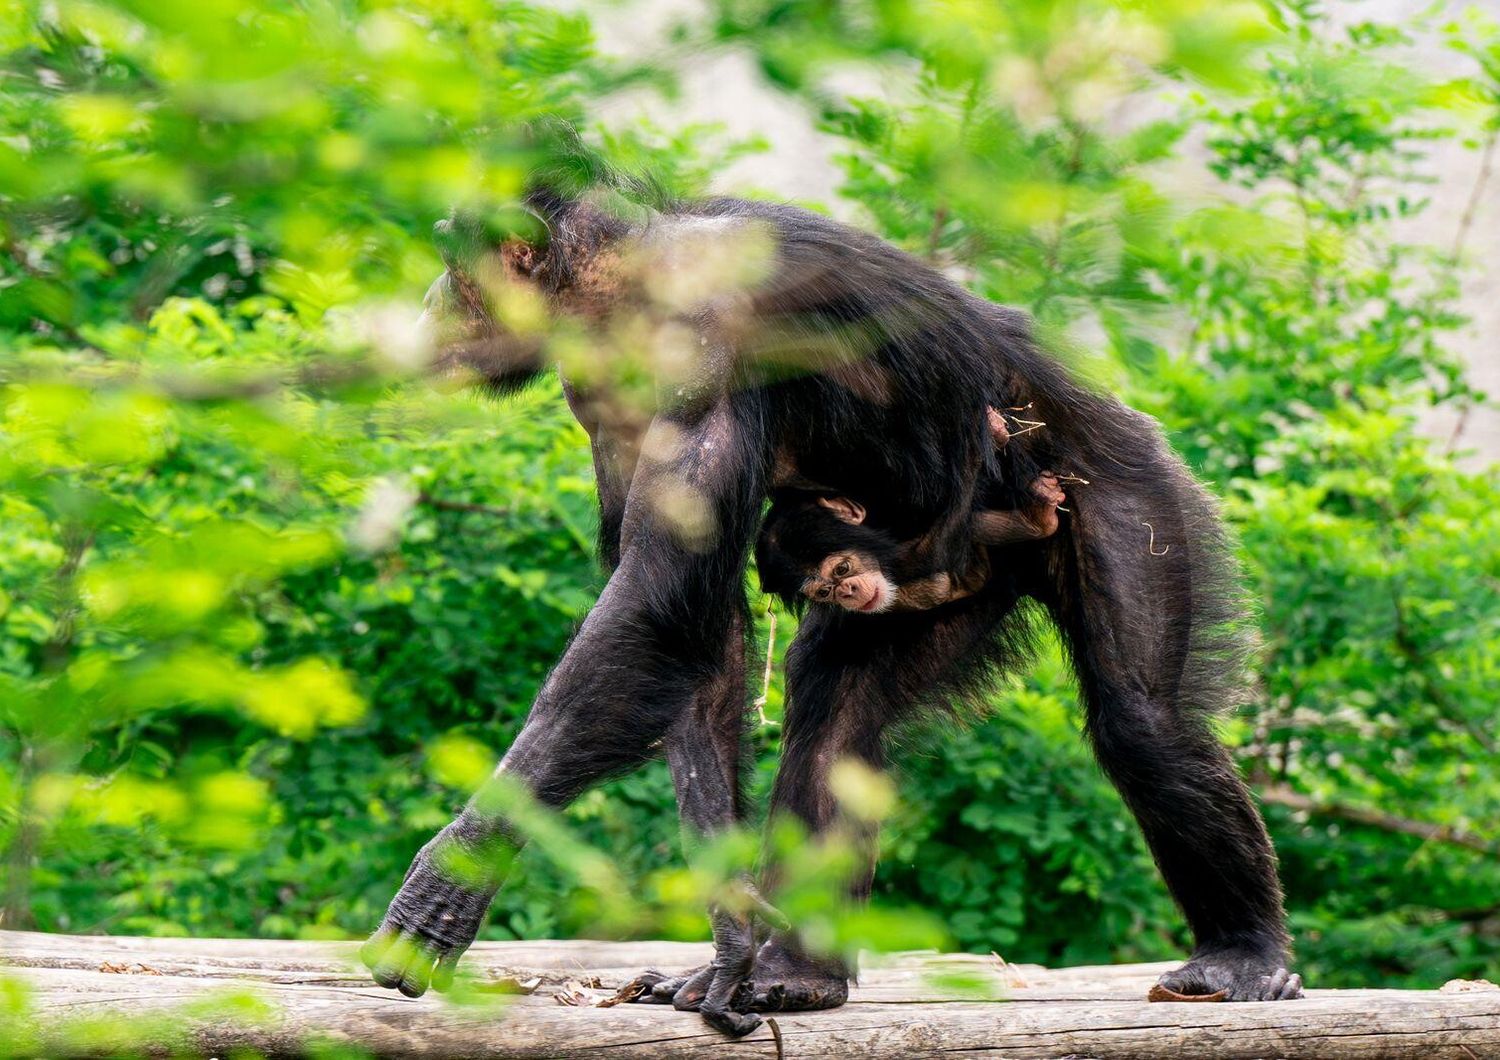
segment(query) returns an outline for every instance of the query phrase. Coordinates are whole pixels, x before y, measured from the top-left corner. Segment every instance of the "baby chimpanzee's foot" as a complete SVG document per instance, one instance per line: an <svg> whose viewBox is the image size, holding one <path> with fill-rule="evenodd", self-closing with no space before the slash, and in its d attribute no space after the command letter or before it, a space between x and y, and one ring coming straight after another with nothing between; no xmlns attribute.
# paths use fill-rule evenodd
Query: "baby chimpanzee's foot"
<svg viewBox="0 0 1500 1060"><path fill-rule="evenodd" d="M1049 537L1055 533L1059 525L1057 507L1066 501L1066 496L1056 475L1050 471L1043 471L1031 484L1031 491L1038 501L1025 509L1025 516L1035 529L1038 537Z"/></svg>
<svg viewBox="0 0 1500 1060"><path fill-rule="evenodd" d="M1301 997L1303 988L1300 976L1289 972L1285 966L1285 956L1282 952L1243 948L1229 948L1198 953L1181 967L1165 974L1159 979L1157 986L1172 994L1199 997L1221 993L1226 1001L1263 1001L1288 1000ZM1161 997L1161 990L1153 988L1153 1000L1175 1000L1170 997Z"/></svg>
<svg viewBox="0 0 1500 1060"><path fill-rule="evenodd" d="M759 1012L814 1010L838 1007L847 1002L849 981L847 968L836 959L810 957L778 935L764 943L757 954L749 996L736 998L736 1006Z"/></svg>

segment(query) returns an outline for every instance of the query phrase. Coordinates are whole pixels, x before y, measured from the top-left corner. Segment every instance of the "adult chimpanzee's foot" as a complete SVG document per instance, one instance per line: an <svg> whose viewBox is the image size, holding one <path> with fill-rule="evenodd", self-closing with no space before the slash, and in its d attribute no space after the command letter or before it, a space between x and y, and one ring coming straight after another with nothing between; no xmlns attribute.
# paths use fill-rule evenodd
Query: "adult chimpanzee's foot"
<svg viewBox="0 0 1500 1060"><path fill-rule="evenodd" d="M840 962L813 959L772 939L761 946L751 977L735 990L731 1007L739 1011L788 1011L833 1008L845 1003L848 995L848 977ZM715 966L709 964L675 976L648 970L632 982L644 987L636 1001L643 1003L673 1004L678 1009L698 1011L716 972Z"/></svg>
<svg viewBox="0 0 1500 1060"><path fill-rule="evenodd" d="M671 1004L682 1010L695 1011L699 1008L716 971L713 964L707 964L680 974L671 974L649 969L634 979L623 989L627 993L632 993L639 987L638 995L631 999L639 1003L654 1004Z"/></svg>
<svg viewBox="0 0 1500 1060"><path fill-rule="evenodd" d="M679 976L669 976L649 969L622 988L621 997L643 1003L670 1003L680 1010L698 1011L711 1026L734 1037L741 1037L760 1025L762 1019L749 1011L750 980L755 954L752 918L738 916L721 907L711 911L716 954L712 963Z"/></svg>
<svg viewBox="0 0 1500 1060"><path fill-rule="evenodd" d="M1195 997L1222 993L1226 1001L1267 1001L1296 999L1302 996L1303 988L1300 975L1289 973L1285 966L1285 954L1275 949L1230 948L1200 952L1181 967L1163 975L1156 985L1174 994Z"/></svg>
<svg viewBox="0 0 1500 1060"><path fill-rule="evenodd" d="M680 1010L699 1011L709 1024L737 1038L750 1032L762 1022L753 1012L753 977L757 953L758 925L767 925L780 930L790 929L786 917L763 897L748 876L734 883L722 904L710 909L716 955L711 963L680 975L669 975L649 969L621 988L621 997L643 1003L670 1003Z"/></svg>
<svg viewBox="0 0 1500 1060"><path fill-rule="evenodd" d="M677 1009L699 1011L714 1026L736 1037L747 1033L761 1023L753 1013L826 1009L844 1005L848 996L848 973L841 961L809 957L781 939L772 939L761 946L751 971L740 978L742 966L732 960L733 968L716 958L712 963L675 976L648 970L621 991L627 994L639 992L632 1000L642 1003L672 1004Z"/></svg>
<svg viewBox="0 0 1500 1060"><path fill-rule="evenodd" d="M737 1007L743 1005L751 1011L768 1012L828 1009L843 1005L848 999L849 976L847 967L837 959L812 957L802 952L782 936L776 936L764 943L757 954L748 995L737 998Z"/></svg>

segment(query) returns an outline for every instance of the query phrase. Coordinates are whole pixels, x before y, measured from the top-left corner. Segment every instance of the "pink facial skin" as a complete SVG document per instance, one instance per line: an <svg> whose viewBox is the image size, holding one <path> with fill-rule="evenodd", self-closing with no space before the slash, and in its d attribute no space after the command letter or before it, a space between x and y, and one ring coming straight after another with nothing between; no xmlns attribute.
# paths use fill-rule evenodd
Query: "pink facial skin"
<svg viewBox="0 0 1500 1060"><path fill-rule="evenodd" d="M802 592L815 602L829 604L860 613L877 613L887 609L895 599L895 589L882 571L871 565L858 553L831 555L820 564L818 574L809 579Z"/></svg>

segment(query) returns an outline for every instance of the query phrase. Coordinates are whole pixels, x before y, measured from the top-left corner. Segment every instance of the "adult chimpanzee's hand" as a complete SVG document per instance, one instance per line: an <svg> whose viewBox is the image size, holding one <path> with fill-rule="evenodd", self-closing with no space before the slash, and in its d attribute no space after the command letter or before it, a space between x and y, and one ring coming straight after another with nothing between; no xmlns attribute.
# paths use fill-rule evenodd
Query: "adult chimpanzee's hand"
<svg viewBox="0 0 1500 1060"><path fill-rule="evenodd" d="M450 987L458 960L477 935L498 886L487 882L492 873L477 870L477 850L466 833L462 816L420 849L378 929L360 949L360 957L380 986L393 988L410 997L420 997L430 985L441 992Z"/></svg>

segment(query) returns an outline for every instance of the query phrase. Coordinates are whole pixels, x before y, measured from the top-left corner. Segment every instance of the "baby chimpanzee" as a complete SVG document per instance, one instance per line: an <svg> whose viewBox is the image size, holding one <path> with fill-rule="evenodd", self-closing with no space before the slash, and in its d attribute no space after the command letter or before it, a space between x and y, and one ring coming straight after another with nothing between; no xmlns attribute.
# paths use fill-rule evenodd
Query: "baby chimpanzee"
<svg viewBox="0 0 1500 1060"><path fill-rule="evenodd" d="M765 590L787 597L800 594L815 602L864 613L924 610L972 595L982 587L991 575L986 547L1046 538L1058 529L1057 508L1066 498L1057 478L1046 471L1030 484L1036 501L1018 510L977 509L972 516L973 557L963 575L928 571L920 539L901 543L886 531L865 525L865 507L847 496L809 495L803 500L778 502L767 516L757 543L757 563ZM991 408L988 419L997 446L1003 448L1010 438L1003 417Z"/></svg>

